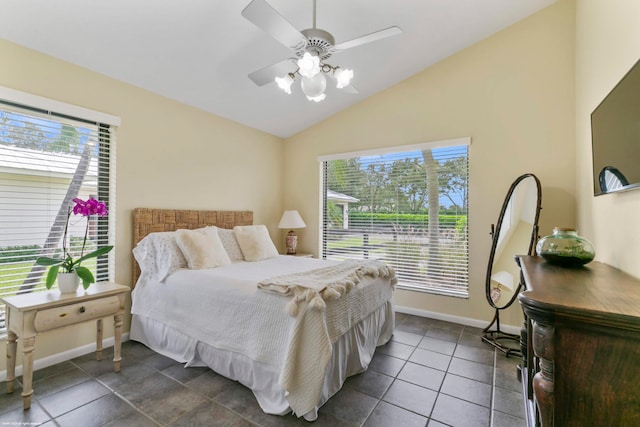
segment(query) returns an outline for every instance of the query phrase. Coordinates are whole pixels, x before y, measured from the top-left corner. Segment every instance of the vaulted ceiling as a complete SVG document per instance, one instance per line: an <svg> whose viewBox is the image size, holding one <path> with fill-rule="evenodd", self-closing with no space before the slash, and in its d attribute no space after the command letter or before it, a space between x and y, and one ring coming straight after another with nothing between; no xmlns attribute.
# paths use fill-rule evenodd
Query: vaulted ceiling
<svg viewBox="0 0 640 427"><path fill-rule="evenodd" d="M106 1L86 0L3 0L0 18L0 37L7 40L277 136L288 137L423 70L431 65L552 4L552 0L317 0L316 26L331 33L339 43L391 26L401 27L401 34L335 53L327 62L354 70L353 86L358 89L356 95L329 86L326 100L318 103L308 101L297 84L292 85L292 95L285 94L273 82L259 87L248 78L249 73L293 56L291 51L240 14L251 0L110 0ZM265 0L285 19L300 31L313 25L313 0Z"/></svg>

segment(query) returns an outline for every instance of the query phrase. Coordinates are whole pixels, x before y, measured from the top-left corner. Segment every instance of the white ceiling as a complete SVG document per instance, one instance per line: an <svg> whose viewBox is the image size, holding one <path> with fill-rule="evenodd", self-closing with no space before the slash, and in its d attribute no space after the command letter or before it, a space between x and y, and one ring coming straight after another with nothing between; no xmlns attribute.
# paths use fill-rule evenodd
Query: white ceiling
<svg viewBox="0 0 640 427"><path fill-rule="evenodd" d="M557 0L317 0L317 27L330 32L338 43L394 25L403 29L402 34L336 53L326 62L354 70L353 85L360 93L350 94L331 87L327 89L327 100L317 103L308 101L294 82L292 95L286 95L273 84L258 87L246 76L251 72L293 56L289 50L239 14L251 0L55 0L0 0L0 38L44 53L280 137L288 137L406 78L551 4ZM300 30L312 27L313 0L267 0L283 17Z"/></svg>

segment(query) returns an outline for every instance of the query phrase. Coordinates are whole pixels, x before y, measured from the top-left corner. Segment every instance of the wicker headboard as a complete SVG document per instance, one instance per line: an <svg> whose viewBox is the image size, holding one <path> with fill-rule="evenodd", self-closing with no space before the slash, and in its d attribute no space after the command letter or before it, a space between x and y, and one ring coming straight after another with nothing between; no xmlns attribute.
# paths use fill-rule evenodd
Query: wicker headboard
<svg viewBox="0 0 640 427"><path fill-rule="evenodd" d="M174 231L178 229L192 229L201 228L207 226L215 226L230 229L237 225L253 225L253 211L218 211L196 210L157 209L141 208L135 208L133 211L133 244L134 248L146 235L153 232ZM133 285L134 287L140 274L140 269L134 257L133 262Z"/></svg>

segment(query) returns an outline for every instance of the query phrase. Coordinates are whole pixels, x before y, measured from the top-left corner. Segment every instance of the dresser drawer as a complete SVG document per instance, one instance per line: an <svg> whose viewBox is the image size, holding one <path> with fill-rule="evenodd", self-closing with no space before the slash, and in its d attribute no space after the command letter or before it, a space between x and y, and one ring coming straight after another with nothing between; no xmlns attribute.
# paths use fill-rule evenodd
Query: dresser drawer
<svg viewBox="0 0 640 427"><path fill-rule="evenodd" d="M70 305L41 310L36 313L34 321L34 327L35 331L40 332L95 319L97 319L116 314L120 308L120 300L118 296L112 296L110 297L87 301Z"/></svg>

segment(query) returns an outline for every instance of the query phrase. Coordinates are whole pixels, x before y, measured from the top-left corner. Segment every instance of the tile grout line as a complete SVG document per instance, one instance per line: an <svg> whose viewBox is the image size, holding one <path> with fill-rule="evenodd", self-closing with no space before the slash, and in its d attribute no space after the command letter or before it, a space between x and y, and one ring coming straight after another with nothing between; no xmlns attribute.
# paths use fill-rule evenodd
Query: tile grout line
<svg viewBox="0 0 640 427"><path fill-rule="evenodd" d="M454 357L456 349L458 348L459 343L462 333L463 328L458 334L458 338L457 339L448 363L447 366L447 370L445 371L443 379L437 392L436 398L435 400L429 416L429 421L433 419L432 416L439 398L442 394L446 395L446 393L442 393L442 388L449 372L450 367ZM434 420L442 424L444 424L444 422L438 420Z"/></svg>
<svg viewBox="0 0 640 427"><path fill-rule="evenodd" d="M493 422L493 408L494 398L496 383L496 376L497 362L496 360L497 356L494 348L493 350L492 361L492 374L491 393L491 402L489 408L489 426L491 426ZM452 355L446 355L450 357L448 366L446 371L443 371L446 377L450 373L449 369L454 358L456 349L461 345L460 340L464 333L464 327L458 331L458 335ZM428 418L428 422L432 420L444 424L443 422L433 419L432 416L439 396L444 395L459 399L459 397L453 396L443 392L442 389L444 382L444 378L442 383L441 383L439 388L436 392L436 401L435 401ZM424 338L441 339L434 337L429 337L427 334L429 330L433 327L438 328L437 325L431 325L423 335L420 341L414 346L414 350L412 351L410 356L404 361L403 368L408 362L409 364L409 359L413 354L418 347ZM481 406L483 406L471 401L464 399L460 399L467 402ZM399 407L406 410L408 409ZM452 373L451 375L457 375ZM403 369L401 367L400 371ZM466 378L465 376L461 378ZM431 350L425 349L429 351Z"/></svg>
<svg viewBox="0 0 640 427"><path fill-rule="evenodd" d="M494 348L493 368L492 383L492 388L490 408L489 421L489 427L493 427L494 423L494 415L495 399L497 383L496 379L497 377L497 349Z"/></svg>
<svg viewBox="0 0 640 427"><path fill-rule="evenodd" d="M385 401L383 399L389 389L397 379L398 375L406 365L408 361L411 356L416 350L418 345L421 340L414 346L412 351L404 362L401 367L393 378L393 380L389 386L378 400L372 411L370 412L361 425L365 425L375 411L382 402L389 403ZM387 343L392 342L393 334L392 335ZM394 406L405 410L407 409L388 403ZM395 329L396 324L394 327L394 333ZM430 420L427 418L427 422ZM393 357L392 355L388 357ZM375 356L375 351L374 354ZM420 415L422 414L417 414Z"/></svg>
<svg viewBox="0 0 640 427"><path fill-rule="evenodd" d="M388 381L375 383L377 389L366 388L369 392L359 390L357 382L353 386L346 386L349 388L372 398L376 400L371 411L367 414L365 418L359 422L359 425L365 425L374 421L373 415L377 410L379 414L389 414L388 410L390 405L391 406L426 419L426 425L438 423L444 425L449 425L446 423L432 418L435 412L436 404L439 398L450 397L468 402L477 405L484 406L473 401L458 397L454 394L444 393L444 382L448 375L464 378L474 381L483 382L474 378L469 378L464 375L450 372L453 364L456 359L456 351L465 347L483 348L475 345L475 341L472 341L472 335L476 335L471 328L468 334L464 334L467 330L464 327L460 329L449 327L445 324L441 324L431 323L418 329L419 322L415 321L411 321L406 323L405 327L410 330L397 329L398 332L402 331L415 336L414 338L408 335L399 337L402 341L396 341L392 338L388 341L407 346L404 348L395 349L402 352L396 354L405 353L405 357L397 357L390 354L376 352L376 354L381 354L387 357L400 360L403 363L381 364L382 370L387 372L389 366L393 366L396 374L390 375L384 372L374 371L377 375L381 375L392 379L385 388L379 386ZM385 397L395 382L405 382L405 379L399 379L400 373L410 364L415 363L422 366L431 366L409 360L414 356L419 357L417 360L422 360L422 353L417 355L419 349L436 353L448 356L449 359L444 370L439 369L443 374L442 380L436 390L428 387L424 387L410 381L407 382L432 391L436 393L428 415L411 410L400 406L401 401L397 404L385 401ZM222 403L217 401L215 397L208 397L208 395L197 389L194 389L187 383L194 378L188 379L180 375L173 377L167 367L162 368L164 365L161 360L147 361L142 353L139 362L152 369L154 373L158 373L163 376L179 384L189 390L196 393L201 396L208 402L214 403L229 411L252 425L257 427L270 425L271 419L265 419L263 423L262 418L254 419L250 417L252 412L238 412ZM496 407L503 403L496 401L500 391L512 389L511 384L504 375L509 365L503 364L497 351L493 348L492 359L492 365L484 365L493 367L490 385L491 386L490 397L488 427L491 427L500 422L500 417L496 418L496 414L503 416L501 411L496 412ZM152 418L123 396L113 387L99 379L101 375L100 370L94 369L93 365L87 365L81 360L70 360L71 365L76 369L88 375L90 380L94 381L106 388L113 396L124 402L129 406L133 408L136 413L156 425L161 426L166 425ZM427 347L420 347L421 343L426 339L430 339L444 341L448 341L454 345L447 348L442 347L443 354L439 351L431 350ZM462 358L458 359L470 362L478 363L474 354L469 353L470 359ZM40 405L53 423L57 425L57 419L61 417L54 418ZM298 420L282 420L284 424L288 425L290 421L294 425L298 425ZM509 387L498 389L497 379L501 379L501 384ZM181 417L197 409L193 407L190 411L179 416ZM440 332L440 330L445 330L449 332L449 336ZM498 368L498 364L503 367L499 375ZM438 336L427 336L431 331ZM405 344L403 341L412 342L415 344ZM485 353L482 360L488 361ZM466 357L467 353L466 351L460 354ZM131 361L138 358L131 355ZM34 396L39 405L41 401ZM116 418L109 421L110 422L121 418ZM446 335L450 339L445 339ZM446 353L451 350L451 354ZM392 414L396 409L392 409ZM445 366L446 365L442 364L438 366ZM452 340L455 336L455 342ZM447 390L452 391L449 387ZM397 371L394 367L398 367Z"/></svg>

